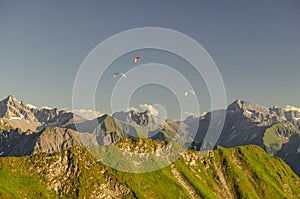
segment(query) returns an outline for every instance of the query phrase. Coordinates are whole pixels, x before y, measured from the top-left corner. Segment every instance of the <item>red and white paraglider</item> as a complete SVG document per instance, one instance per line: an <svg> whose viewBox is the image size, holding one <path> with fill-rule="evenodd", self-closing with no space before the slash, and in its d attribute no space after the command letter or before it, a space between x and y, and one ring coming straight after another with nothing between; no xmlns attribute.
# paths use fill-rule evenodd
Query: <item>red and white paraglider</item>
<svg viewBox="0 0 300 199"><path fill-rule="evenodd" d="M135 57L134 62L136 63L140 61L141 57L140 56L136 56L138 57Z"/></svg>

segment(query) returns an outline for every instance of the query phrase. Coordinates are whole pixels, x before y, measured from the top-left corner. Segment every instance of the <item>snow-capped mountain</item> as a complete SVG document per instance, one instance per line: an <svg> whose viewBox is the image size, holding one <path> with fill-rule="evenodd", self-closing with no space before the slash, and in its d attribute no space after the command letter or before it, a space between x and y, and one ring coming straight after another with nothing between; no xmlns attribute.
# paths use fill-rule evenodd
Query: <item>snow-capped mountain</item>
<svg viewBox="0 0 300 199"><path fill-rule="evenodd" d="M37 131L42 129L47 126L58 126L62 125L66 123L73 118L73 113L69 111L64 110L60 110L56 108L50 108L46 107L38 108L33 105L18 101L14 96L11 95L6 98L0 102L0 117L3 119L13 127L15 128L19 128L24 131L29 129L33 131Z"/></svg>

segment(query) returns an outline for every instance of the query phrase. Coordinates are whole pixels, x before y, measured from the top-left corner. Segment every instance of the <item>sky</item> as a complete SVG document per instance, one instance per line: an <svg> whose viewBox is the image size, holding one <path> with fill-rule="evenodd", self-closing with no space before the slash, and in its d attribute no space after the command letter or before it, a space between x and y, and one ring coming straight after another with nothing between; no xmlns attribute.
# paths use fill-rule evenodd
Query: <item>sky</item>
<svg viewBox="0 0 300 199"><path fill-rule="evenodd" d="M72 109L72 92L77 71L88 54L100 43L111 36L130 29L144 27L160 27L172 29L184 33L202 45L215 62L222 76L226 90L228 104L237 99L242 99L254 104L261 104L269 107L275 105L283 106L291 105L300 107L299 77L300 71L300 2L296 0L262 0L242 1L238 0L216 1L188 1L170 0L162 2L157 0L147 1L75 1L64 1L0 0L0 99L4 98L11 94L24 101L37 106L48 106ZM129 53L121 56L113 62L111 68L120 68L124 65L130 65L133 58L137 55L142 55L142 63L152 62L166 64L176 69L180 68L192 85L200 102L201 112L210 110L210 100L205 83L200 77L195 77L192 70L184 70L190 67L184 60L169 53L153 49L147 49ZM170 114L177 114L178 103L170 90L156 85L148 85L140 88L134 93L129 101L129 106L138 107L142 104L162 104ZM112 70L107 72L107 81L100 81L95 97L96 109L103 112L111 112L110 101L112 84L116 84L110 73L117 72ZM196 113L193 106L185 111ZM132 64L125 72L136 66Z"/></svg>

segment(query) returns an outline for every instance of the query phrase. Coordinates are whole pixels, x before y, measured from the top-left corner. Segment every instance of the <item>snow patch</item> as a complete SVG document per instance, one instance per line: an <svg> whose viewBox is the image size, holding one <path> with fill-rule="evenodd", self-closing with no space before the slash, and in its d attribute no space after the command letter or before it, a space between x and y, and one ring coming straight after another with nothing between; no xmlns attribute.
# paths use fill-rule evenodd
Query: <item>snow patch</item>
<svg viewBox="0 0 300 199"><path fill-rule="evenodd" d="M141 108L146 111L148 110L150 113L151 114L155 116L158 116L159 112L158 110L154 108L151 104L140 104L140 108Z"/></svg>
<svg viewBox="0 0 300 199"><path fill-rule="evenodd" d="M197 113L197 114L192 112L186 111L187 112L183 112L183 114L188 116L197 117L205 115L206 114L201 114Z"/></svg>
<svg viewBox="0 0 300 199"><path fill-rule="evenodd" d="M29 104L27 104L27 107L29 107L29 109L37 109L37 107L33 105Z"/></svg>
<svg viewBox="0 0 300 199"><path fill-rule="evenodd" d="M47 106L43 106L43 107L40 108L43 109L51 110L52 108Z"/></svg>
<svg viewBox="0 0 300 199"><path fill-rule="evenodd" d="M253 113L251 111L245 110L245 112L252 115Z"/></svg>
<svg viewBox="0 0 300 199"><path fill-rule="evenodd" d="M20 120L24 118L24 115L20 114L20 117L10 117L10 120Z"/></svg>
<svg viewBox="0 0 300 199"><path fill-rule="evenodd" d="M203 112L199 115L202 116L208 115L206 114L209 112Z"/></svg>
<svg viewBox="0 0 300 199"><path fill-rule="evenodd" d="M292 106L288 105L283 109L286 111L296 111L300 112L300 108L299 108Z"/></svg>
<svg viewBox="0 0 300 199"><path fill-rule="evenodd" d="M0 155L1 156L4 152L1 152Z"/></svg>

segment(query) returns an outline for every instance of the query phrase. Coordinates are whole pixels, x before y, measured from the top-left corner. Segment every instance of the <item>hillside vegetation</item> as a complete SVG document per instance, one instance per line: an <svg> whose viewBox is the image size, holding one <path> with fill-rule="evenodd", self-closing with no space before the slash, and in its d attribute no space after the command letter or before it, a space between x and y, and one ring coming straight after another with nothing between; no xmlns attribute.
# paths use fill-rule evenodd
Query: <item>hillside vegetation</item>
<svg viewBox="0 0 300 199"><path fill-rule="evenodd" d="M281 159L270 156L262 149L256 146L250 145L226 149L222 148L212 151L201 152L189 151L184 152L180 158L165 168L152 172L135 174L118 171L104 165L93 157L85 147L73 147L65 151L51 154L39 153L31 156L19 157L0 157L0 198L124 198L300 198L300 179ZM128 139L118 142L118 146L128 146L132 149L136 149L139 142ZM144 144L153 145L152 141L140 138Z"/></svg>

